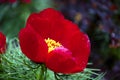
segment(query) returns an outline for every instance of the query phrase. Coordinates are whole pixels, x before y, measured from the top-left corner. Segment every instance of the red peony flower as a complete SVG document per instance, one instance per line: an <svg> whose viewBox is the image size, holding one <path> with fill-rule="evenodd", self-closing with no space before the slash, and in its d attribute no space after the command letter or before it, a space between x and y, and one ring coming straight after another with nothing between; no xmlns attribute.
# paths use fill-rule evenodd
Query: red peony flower
<svg viewBox="0 0 120 80"><path fill-rule="evenodd" d="M30 59L35 62L40 63L44 63L47 67L55 72L62 73L74 73L78 72L83 71L87 64L88 58L90 51L90 42L87 36L87 35L80 31L77 25L66 19L64 19L63 15L59 12L51 8L49 8L44 10L39 13L34 13L30 15L27 21L26 27L21 30L19 34L19 37L21 49L24 54Z"/></svg>
<svg viewBox="0 0 120 80"><path fill-rule="evenodd" d="M6 48L6 38L0 31L0 54L4 53Z"/></svg>

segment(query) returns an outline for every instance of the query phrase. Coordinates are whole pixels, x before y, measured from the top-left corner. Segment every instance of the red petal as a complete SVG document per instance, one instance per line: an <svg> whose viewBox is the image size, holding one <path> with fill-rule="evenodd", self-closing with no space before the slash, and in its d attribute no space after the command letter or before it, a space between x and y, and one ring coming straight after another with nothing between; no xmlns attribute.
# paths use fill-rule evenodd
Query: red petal
<svg viewBox="0 0 120 80"><path fill-rule="evenodd" d="M63 35L64 33L62 32L66 32L63 30L65 30L64 23L63 24L64 19L63 15L58 11L55 10L51 8L48 8L44 10L37 14L38 13L35 13L31 14L27 21L27 24L30 24L33 29L37 32L44 38L49 38L47 37L52 38L57 41L63 37L59 35Z"/></svg>
<svg viewBox="0 0 120 80"><path fill-rule="evenodd" d="M59 19L63 19L64 17L60 12L51 8L46 8L48 9L45 9L39 13L39 15L42 19L43 18L49 19L54 21Z"/></svg>
<svg viewBox="0 0 120 80"><path fill-rule="evenodd" d="M51 8L49 8L44 10L38 14L35 13L31 15L30 16L28 19L27 24L28 26L28 24L31 25L32 28L37 32L44 38L48 38L48 37L53 39L57 41L59 41L63 43L67 43L66 42L69 38L71 35L69 34L72 34L77 31L79 31L79 29L77 25L63 18L63 16L57 11Z"/></svg>
<svg viewBox="0 0 120 80"><path fill-rule="evenodd" d="M53 21L44 19L36 18L34 19L33 19L30 21L28 22L31 22L26 24L29 25L27 24L31 25L32 28L37 32L38 32L39 35L41 35L41 37L45 38L49 38L53 39L57 41L61 41L59 40L62 39L64 32L65 34L65 29L64 24L60 21Z"/></svg>
<svg viewBox="0 0 120 80"><path fill-rule="evenodd" d="M51 28L49 28L49 38L50 38L57 41L61 43L65 46L68 44L69 38L70 40L72 33L73 35L76 31L80 31L79 30L78 26L70 21L66 20L67 19L63 19L58 21L57 20L53 22L54 21L50 22L51 24Z"/></svg>
<svg viewBox="0 0 120 80"><path fill-rule="evenodd" d="M6 39L5 35L1 32L0 33L0 54L5 52L6 46Z"/></svg>
<svg viewBox="0 0 120 80"><path fill-rule="evenodd" d="M39 62L40 63L45 61L46 56L48 52L48 48L46 43L45 43L44 39L40 37L40 36L36 34L32 28L28 27L23 29L22 29L19 34L20 46L23 53L30 59L36 62Z"/></svg>
<svg viewBox="0 0 120 80"><path fill-rule="evenodd" d="M72 53L67 49L62 47L58 47L60 48L57 48L48 54L47 60L46 61L46 65L47 67L55 72L60 73L72 73L79 72L82 70L79 68L78 67L75 60L72 56Z"/></svg>
<svg viewBox="0 0 120 80"><path fill-rule="evenodd" d="M51 24L49 20L40 18L38 14L32 14L28 19L26 26L29 25L37 32L38 32L39 35L44 38L48 38L49 36L49 29L51 28Z"/></svg>
<svg viewBox="0 0 120 80"><path fill-rule="evenodd" d="M87 35L81 32L76 32L76 33L72 35L71 39L69 40L70 46L68 47L73 54L72 54L78 61L78 66L79 64L81 68L85 68L87 64L88 58L90 51L90 42Z"/></svg>
<svg viewBox="0 0 120 80"><path fill-rule="evenodd" d="M61 42L63 39L63 37L66 32L66 27L65 27L63 22L64 20L64 19L61 21L62 20L58 21L51 22L51 28L48 30L50 30L50 34L49 37L54 40Z"/></svg>
<svg viewBox="0 0 120 80"><path fill-rule="evenodd" d="M80 33L80 30L77 25L70 21L65 19L63 22L64 30L63 29L64 34L62 34L62 40L59 41L61 42L63 46L68 47L70 45L69 41L72 37L72 35L79 31Z"/></svg>

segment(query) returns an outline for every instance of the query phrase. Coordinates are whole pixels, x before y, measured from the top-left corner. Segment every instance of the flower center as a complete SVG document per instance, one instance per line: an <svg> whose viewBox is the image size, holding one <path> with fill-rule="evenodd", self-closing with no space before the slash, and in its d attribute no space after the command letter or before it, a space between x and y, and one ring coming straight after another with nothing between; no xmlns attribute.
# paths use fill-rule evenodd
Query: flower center
<svg viewBox="0 0 120 80"><path fill-rule="evenodd" d="M45 39L46 44L47 42L48 49L48 53L49 53L55 49L55 48L63 46L60 44L60 43L55 41L55 40L48 38L49 39Z"/></svg>

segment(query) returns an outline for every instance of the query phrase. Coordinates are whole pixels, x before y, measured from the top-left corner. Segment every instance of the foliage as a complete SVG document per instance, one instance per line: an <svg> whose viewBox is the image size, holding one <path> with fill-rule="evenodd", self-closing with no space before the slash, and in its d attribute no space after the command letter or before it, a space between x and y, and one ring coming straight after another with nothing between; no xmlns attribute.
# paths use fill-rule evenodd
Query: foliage
<svg viewBox="0 0 120 80"><path fill-rule="evenodd" d="M22 53L19 46L18 41L19 43L18 39L14 38L16 39L12 39L8 41L8 45L7 50L5 54L1 54L0 56L1 61L0 66L0 79L5 80L102 80L104 75L106 74L104 73L96 73L99 72L99 69L95 69L87 68L82 72L74 74L67 74L55 73L52 71L46 68L45 65L41 64L37 64L31 61L23 54ZM89 63L88 65L90 65Z"/></svg>

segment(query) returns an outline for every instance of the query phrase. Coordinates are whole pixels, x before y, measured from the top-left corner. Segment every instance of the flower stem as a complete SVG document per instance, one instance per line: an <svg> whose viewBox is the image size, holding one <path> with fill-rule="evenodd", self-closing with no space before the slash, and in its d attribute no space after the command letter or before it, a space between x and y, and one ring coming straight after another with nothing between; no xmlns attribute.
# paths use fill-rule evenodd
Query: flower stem
<svg viewBox="0 0 120 80"><path fill-rule="evenodd" d="M46 80L46 76L47 70L46 66L43 64L41 64L41 67L40 76L39 80Z"/></svg>

